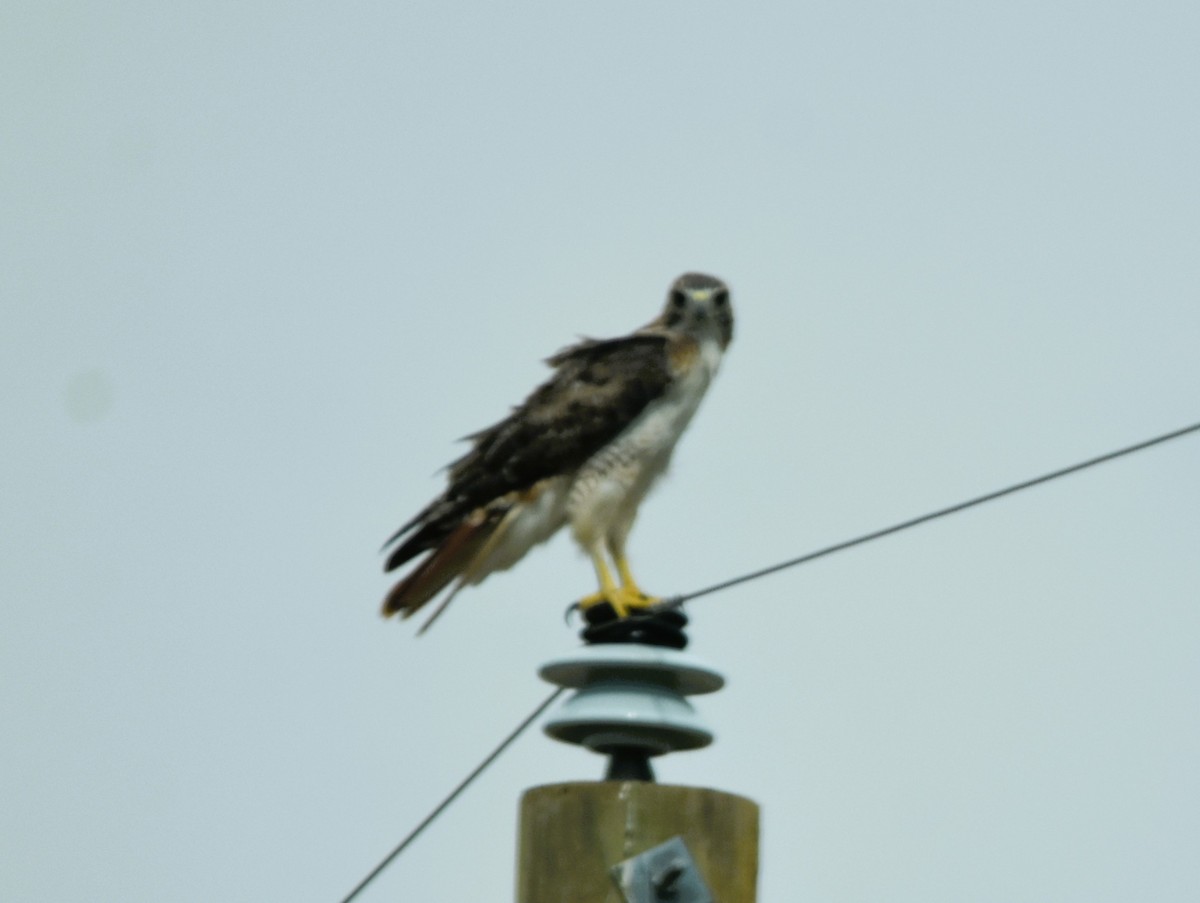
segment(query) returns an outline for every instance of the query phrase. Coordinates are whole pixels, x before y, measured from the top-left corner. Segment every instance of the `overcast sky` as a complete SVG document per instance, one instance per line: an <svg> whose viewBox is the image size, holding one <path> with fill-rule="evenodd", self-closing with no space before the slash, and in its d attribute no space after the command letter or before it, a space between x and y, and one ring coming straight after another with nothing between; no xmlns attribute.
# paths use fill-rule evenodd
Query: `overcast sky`
<svg viewBox="0 0 1200 903"><path fill-rule="evenodd" d="M380 541L439 491L457 438L496 420L545 375L539 360L580 335L619 335L651 319L680 271L708 270L731 283L739 325L724 368L633 535L630 552L647 589L681 593L1200 419L1200 8L1194 2L862 2L517 4L212 2L203 4L13 2L0 14L0 423L0 895L6 900L337 901L546 693L536 667L578 644L561 611L594 586L591 568L565 535L460 598L429 635L380 619ZM658 763L660 779L742 793L763 805L761 900L853 903L1196 901L1200 896L1200 445L1196 436L693 604L692 652L726 673L727 689L697 701L718 742ZM600 776L600 759L531 731L361 897L362 901L511 899L517 802L526 786Z"/></svg>

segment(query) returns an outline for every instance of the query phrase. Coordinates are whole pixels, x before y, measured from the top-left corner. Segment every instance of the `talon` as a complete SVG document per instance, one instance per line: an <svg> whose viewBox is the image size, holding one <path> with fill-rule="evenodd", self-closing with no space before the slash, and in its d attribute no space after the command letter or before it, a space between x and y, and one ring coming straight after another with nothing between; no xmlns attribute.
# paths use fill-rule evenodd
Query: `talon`
<svg viewBox="0 0 1200 903"><path fill-rule="evenodd" d="M611 593L600 592L594 593L579 600L576 605L583 614L596 606L606 604L610 606L618 618L625 618L628 614L628 608L624 603L620 589L614 588Z"/></svg>
<svg viewBox="0 0 1200 903"><path fill-rule="evenodd" d="M614 587L609 593L597 592L585 597L577 602L572 608L578 607L582 612L599 604L608 603L620 618L629 617L632 613L645 611L651 609L662 600L658 597L650 596L638 589L629 587Z"/></svg>
<svg viewBox="0 0 1200 903"><path fill-rule="evenodd" d="M597 605L610 601L606 595L600 591L587 596L574 603L572 607L584 611Z"/></svg>
<svg viewBox="0 0 1200 903"><path fill-rule="evenodd" d="M623 587L620 591L624 605L627 609L646 610L652 608L662 600L658 597L652 596L635 587Z"/></svg>
<svg viewBox="0 0 1200 903"><path fill-rule="evenodd" d="M619 618L629 617L634 611L644 611L652 608L661 601L658 597L650 596L641 590L634 579L623 553L614 556L620 581L619 585L613 578L604 558L603 549L598 549L592 554L593 562L600 584L600 591L585 597L577 603L583 612L601 603L608 603Z"/></svg>

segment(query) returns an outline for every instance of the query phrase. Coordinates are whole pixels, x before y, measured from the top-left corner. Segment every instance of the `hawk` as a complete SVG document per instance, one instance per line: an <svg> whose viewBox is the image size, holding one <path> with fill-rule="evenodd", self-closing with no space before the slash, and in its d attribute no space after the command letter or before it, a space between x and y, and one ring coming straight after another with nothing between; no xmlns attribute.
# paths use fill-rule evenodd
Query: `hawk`
<svg viewBox="0 0 1200 903"><path fill-rule="evenodd" d="M660 601L639 589L626 556L626 542L640 504L654 483L666 471L676 443L691 420L716 373L734 331L730 292L720 278L689 272L674 280L660 316L627 336L605 340L585 339L546 359L555 372L503 420L467 437L473 448L448 467L448 487L385 542L387 573L420 558L385 597L382 614L410 617L450 586L454 587L418 632L426 631L462 587L479 583L492 573L507 569L566 525L595 568L600 590L579 601L584 609L607 601L621 618Z"/></svg>

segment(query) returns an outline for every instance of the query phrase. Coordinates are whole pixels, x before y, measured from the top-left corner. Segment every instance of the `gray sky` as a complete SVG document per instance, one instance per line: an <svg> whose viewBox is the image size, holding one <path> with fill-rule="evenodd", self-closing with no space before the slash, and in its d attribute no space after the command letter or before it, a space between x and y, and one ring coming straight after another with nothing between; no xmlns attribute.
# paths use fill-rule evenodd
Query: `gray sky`
<svg viewBox="0 0 1200 903"><path fill-rule="evenodd" d="M593 589L590 567L564 536L462 598L427 637L379 619L379 542L442 487L437 469L460 452L452 440L497 419L544 375L538 360L580 334L619 335L651 319L679 271L710 270L732 283L740 323L724 369L631 540L635 564L650 590L682 592L1200 419L1200 8L1193 3L480 4L8 3L0 30L1 447L0 894L7 900L337 900L546 693L535 667L577 644L560 617L567 602ZM1193 438L694 604L692 651L728 674L728 688L699 702L718 743L659 763L662 780L741 792L763 804L763 901L1185 901L1200 898L1200 440ZM518 796L529 785L599 776L600 760L530 732L362 897L365 901L510 899Z"/></svg>

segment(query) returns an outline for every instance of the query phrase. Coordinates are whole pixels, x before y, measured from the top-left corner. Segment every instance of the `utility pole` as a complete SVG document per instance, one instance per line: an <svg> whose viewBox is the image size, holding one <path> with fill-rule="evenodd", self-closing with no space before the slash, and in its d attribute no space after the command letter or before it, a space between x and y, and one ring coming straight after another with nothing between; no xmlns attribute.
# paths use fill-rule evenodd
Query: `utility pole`
<svg viewBox="0 0 1200 903"><path fill-rule="evenodd" d="M526 903L756 903L759 809L750 799L712 789L656 784L650 760L663 754L708 746L714 736L685 697L718 691L725 683L720 673L686 653L685 615L672 611L613 620L611 612L589 610L584 648L546 663L539 672L547 681L575 691L544 725L545 733L558 740L583 746L608 758L605 780L541 786L528 789L521 801L516 902Z"/></svg>

